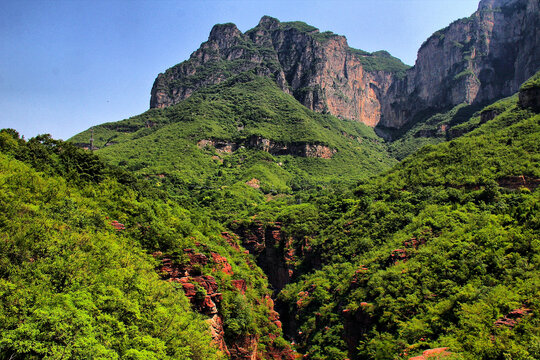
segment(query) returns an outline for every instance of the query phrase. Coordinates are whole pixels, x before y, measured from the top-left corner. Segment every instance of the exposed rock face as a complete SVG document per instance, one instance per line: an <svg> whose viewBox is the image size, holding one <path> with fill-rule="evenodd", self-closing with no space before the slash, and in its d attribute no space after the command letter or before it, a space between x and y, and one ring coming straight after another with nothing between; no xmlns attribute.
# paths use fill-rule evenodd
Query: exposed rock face
<svg viewBox="0 0 540 360"><path fill-rule="evenodd" d="M153 85L150 107L161 108L178 103L202 87L219 83L230 77L249 70L259 75L273 78L282 90L291 94L308 108L320 112L328 112L339 117L356 120L371 126L398 128L429 110L439 110L462 103L482 103L515 93L521 83L534 74L540 67L540 8L537 0L482 0L477 11L471 17L459 20L432 35L420 48L415 66L405 72L406 66L385 52L368 53L350 48L345 37L329 33L319 33L318 29L302 23L282 23L271 17L264 16L257 26L243 34L232 24L215 25L207 41L186 61L159 75Z"/></svg>
<svg viewBox="0 0 540 360"><path fill-rule="evenodd" d="M298 264L298 259L301 258L305 267L313 269L321 267L320 257L314 253L307 236L303 239L294 239L285 235L282 230L282 224L279 222L271 222L265 223L258 220L251 221L234 222L233 227L242 244L256 259L258 264L268 277L268 280L277 294L294 277Z"/></svg>
<svg viewBox="0 0 540 360"><path fill-rule="evenodd" d="M286 144L278 142L258 136L252 135L247 140L236 142L226 140L212 139L206 139L200 140L197 144L199 148L203 148L207 146L212 146L219 152L231 153L243 146L250 148L258 149L269 153L273 155L292 155L302 157L312 157L330 159L337 151L337 150L321 144L296 143Z"/></svg>
<svg viewBox="0 0 540 360"><path fill-rule="evenodd" d="M151 93L150 108L160 108L176 104L189 96L198 89L205 86L219 83L231 76L252 70L258 75L272 77L283 91L293 94L300 102L310 109L321 112L328 112L341 117L358 120L372 126L377 124L381 115L381 99L391 84L393 71L366 70L364 64L378 58L389 58L396 61L398 70L403 70L408 67L384 52L371 54L349 48L345 37L329 33L320 34L317 29L303 23L300 28L293 23L281 23L276 19L264 16L256 27L243 34L232 24L216 25L212 30L208 40L186 61L173 67L157 77Z"/></svg>
<svg viewBox="0 0 540 360"><path fill-rule="evenodd" d="M287 263L285 256L285 243L281 231L281 224L277 223L271 224L264 224L260 222L255 222L248 224L243 224L236 230L241 240L244 247L257 258L258 265L263 269L275 291L281 290L289 281L293 273L292 269Z"/></svg>
<svg viewBox="0 0 540 360"><path fill-rule="evenodd" d="M527 89L527 90L520 91L519 96L519 103L521 107L525 108L529 108L536 112L540 112L540 88L536 87L536 88Z"/></svg>
<svg viewBox="0 0 540 360"><path fill-rule="evenodd" d="M275 77L277 83L282 85L281 89L286 90L284 78L282 71L275 63L275 54L260 53L246 35L242 34L235 25L230 23L214 25L207 42L203 43L200 48L191 55L190 59L169 69L164 74L159 74L153 85L150 104L150 108L161 108L175 104L188 97L199 88L219 83L234 74L238 74L253 69L257 75Z"/></svg>
<svg viewBox="0 0 540 360"><path fill-rule="evenodd" d="M511 329L516 326L518 322L519 322L526 316L532 313L532 310L524 307L516 309L513 310L505 316L497 320L494 324L495 327L506 327Z"/></svg>
<svg viewBox="0 0 540 360"><path fill-rule="evenodd" d="M223 326L223 322L221 316L216 314L211 318L207 320L208 325L209 324L213 341L223 353L230 357L230 353L225 342L224 337L225 339L225 334Z"/></svg>
<svg viewBox="0 0 540 360"><path fill-rule="evenodd" d="M194 309L209 317L207 320L213 341L223 353L232 359L241 360L274 359L294 360L294 353L289 346L277 346L273 342L280 334L269 334L271 342L263 350L259 349L259 335L246 335L238 336L234 339L226 338L223 322L223 317L220 311L220 304L224 298L219 290L220 286L213 276L200 274L201 267L213 263L212 269L213 273L219 271L229 275L234 275L232 268L226 257L214 252L210 252L209 256L197 252L193 249L184 249L184 253L190 260L185 264L180 264L173 261L171 257L159 252L152 254L161 261L161 265L158 269L164 280L179 283ZM281 324L278 313L274 310L274 302L267 296L257 301L268 306L269 314L268 321L275 324L277 328L281 330ZM242 279L234 279L231 283L240 294L245 295L247 288L247 282ZM240 250L233 236L225 232L221 235L236 249Z"/></svg>
<svg viewBox="0 0 540 360"><path fill-rule="evenodd" d="M448 349L447 347L443 347L441 348L437 348L433 349L425 350L422 355L409 358L409 360L415 360L442 359L448 357L449 357L453 354L451 352L447 351Z"/></svg>
<svg viewBox="0 0 540 360"><path fill-rule="evenodd" d="M464 102L469 104L486 102L513 94L518 91L520 85L537 71L540 67L540 12L538 0L482 0L477 11L470 17L456 21L446 28L436 32L423 44L419 51L415 66L408 70L405 78L396 80L392 83L383 106L380 125L388 127L399 128L424 110L441 110Z"/></svg>

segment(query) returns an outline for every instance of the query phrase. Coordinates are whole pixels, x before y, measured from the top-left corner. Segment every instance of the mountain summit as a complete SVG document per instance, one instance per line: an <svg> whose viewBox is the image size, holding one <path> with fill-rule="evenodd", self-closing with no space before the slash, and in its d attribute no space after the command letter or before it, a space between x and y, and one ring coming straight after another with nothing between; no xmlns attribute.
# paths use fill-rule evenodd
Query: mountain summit
<svg viewBox="0 0 540 360"><path fill-rule="evenodd" d="M233 23L214 26L207 41L185 61L158 75L151 92L150 108L161 108L173 105L185 99L198 89L224 80L246 71L253 71L258 75L272 78L284 92L291 94L306 107L317 112L327 112L338 117L359 121L373 127L400 128L428 110L440 111L462 103L485 103L515 93L521 83L534 74L540 66L540 27L540 10L537 0L485 0L480 2L478 10L468 18L461 19L434 33L420 48L415 65L411 68L385 51L370 53L349 47L345 37L329 32L321 32L316 28L302 22L283 22L265 15L256 27L242 34Z"/></svg>

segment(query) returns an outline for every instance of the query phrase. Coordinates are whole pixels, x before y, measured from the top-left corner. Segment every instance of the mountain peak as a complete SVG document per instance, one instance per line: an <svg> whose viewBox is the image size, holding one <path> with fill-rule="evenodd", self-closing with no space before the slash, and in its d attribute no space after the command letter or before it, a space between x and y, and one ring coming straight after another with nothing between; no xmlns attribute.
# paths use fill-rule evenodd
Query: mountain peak
<svg viewBox="0 0 540 360"><path fill-rule="evenodd" d="M277 19L270 16L264 15L259 22L258 26L268 29L274 29L279 27L280 21Z"/></svg>
<svg viewBox="0 0 540 360"><path fill-rule="evenodd" d="M218 24L214 25L210 33L209 37L209 41L215 40L216 41L231 38L241 37L242 33L237 27L234 23L226 23L224 24Z"/></svg>
<svg viewBox="0 0 540 360"><path fill-rule="evenodd" d="M497 8L504 7L516 2L521 1L519 0L481 0L479 4L478 10L491 9Z"/></svg>

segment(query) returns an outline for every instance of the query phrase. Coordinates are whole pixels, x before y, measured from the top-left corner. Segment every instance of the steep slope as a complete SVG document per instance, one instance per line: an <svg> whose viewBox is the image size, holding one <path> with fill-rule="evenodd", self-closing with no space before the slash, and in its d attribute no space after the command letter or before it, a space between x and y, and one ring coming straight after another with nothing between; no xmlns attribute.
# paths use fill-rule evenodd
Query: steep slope
<svg viewBox="0 0 540 360"><path fill-rule="evenodd" d="M215 84L247 70L254 70L257 75L267 76L273 79L283 91L291 94L305 106L318 112L328 112L339 117L360 121L374 127L379 121L382 97L389 87L393 73L402 76L408 67L385 51L370 53L348 47L345 37L328 32L320 33L318 29L301 22L281 22L265 15L256 27L243 34L232 24L216 25L212 30L208 39L187 61L177 65L158 76L152 89L151 108L160 108L178 103L191 95L194 91L210 84Z"/></svg>
<svg viewBox="0 0 540 360"><path fill-rule="evenodd" d="M329 199L284 207L275 219L280 222L281 232L291 237L284 247L284 254L297 254L296 259L290 263L292 271L309 274L294 279L282 290L278 298L283 303L285 328L308 358L405 359L425 351L450 353L457 359L539 358L540 352L536 345L540 336L539 228L540 200L540 114L523 107L516 96L488 107L499 111L498 115L463 137L435 146L428 146L402 162L387 174L357 187L356 198L335 200ZM305 230L299 238L290 232L300 228ZM295 212L307 214L298 219L287 215ZM322 268L318 271L309 270L315 263Z"/></svg>
<svg viewBox="0 0 540 360"><path fill-rule="evenodd" d="M477 11L471 17L459 20L432 35L419 50L415 66L410 68L383 51L371 53L349 48L345 37L328 32L320 33L316 28L301 22L282 22L270 17L264 16L257 26L243 34L232 24L215 25L208 40L186 61L173 67L157 77L152 90L151 108L162 108L180 102L202 87L221 82L230 77L250 69L260 76L271 77L283 91L291 94L305 106L318 112L328 112L338 117L359 121L372 127L378 126L381 134L390 137L389 129L399 129L407 124L425 120L435 112L446 111L460 104L484 104L515 93L522 82L534 74L540 67L539 38L540 9L537 0L482 0Z"/></svg>
<svg viewBox="0 0 540 360"><path fill-rule="evenodd" d="M509 96L516 92L522 83L540 69L540 6L536 0L482 0L477 11L468 18L457 20L446 28L438 31L425 41L419 50L415 66L407 71L406 76L393 82L387 94L388 101L384 102L383 115L379 124L383 127L400 128L408 122L422 120L425 110L444 110L462 103L470 104L485 103L503 97Z"/></svg>
<svg viewBox="0 0 540 360"><path fill-rule="evenodd" d="M220 225L207 218L201 210L192 212L181 207L146 181L137 180L124 171L107 166L94 155L66 143L43 136L24 141L13 131L3 129L0 133L0 343L0 357L14 359L65 358L140 359L247 359L258 358L293 359L290 346L281 336L279 317L273 309L265 277L233 239L222 236Z"/></svg>
<svg viewBox="0 0 540 360"><path fill-rule="evenodd" d="M394 163L371 128L357 122L340 120L332 116L315 113L305 108L291 96L284 93L270 80L248 72L213 86L200 90L187 99L174 106L161 109L153 109L141 115L120 122L100 125L93 128L95 141L99 154L113 163L123 165L129 169L145 175L161 175L166 178L173 177L190 187L199 186L211 180L214 188L257 179L256 187L260 187L264 192L289 192L291 188L299 188L336 181L348 183L384 170ZM76 143L86 143L91 136L90 129L69 140Z"/></svg>

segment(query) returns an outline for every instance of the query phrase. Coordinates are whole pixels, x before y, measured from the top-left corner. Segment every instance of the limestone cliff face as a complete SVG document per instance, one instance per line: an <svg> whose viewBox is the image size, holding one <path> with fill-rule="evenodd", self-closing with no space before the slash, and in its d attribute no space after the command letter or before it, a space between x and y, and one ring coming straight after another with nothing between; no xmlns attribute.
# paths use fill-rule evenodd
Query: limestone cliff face
<svg viewBox="0 0 540 360"><path fill-rule="evenodd" d="M329 33L321 33L315 28L303 23L281 23L276 19L264 16L256 27L243 34L233 24L215 25L208 39L188 60L159 75L153 85L150 108L160 108L176 104L189 96L199 88L221 82L230 77L252 69L258 75L272 77L283 91L291 94L308 108L320 112L328 112L339 117L357 120L372 126L377 124L381 116L382 98L388 89L396 71L403 71L408 67L386 53L369 53L349 48L345 37ZM366 62L376 62L378 58L390 59L394 68L389 70L366 69Z"/></svg>
<svg viewBox="0 0 540 360"><path fill-rule="evenodd" d="M521 83L534 74L540 67L540 12L538 0L482 0L478 9L471 17L459 20L432 35L421 47L414 67L409 68L386 52L369 53L349 47L345 37L328 32L320 33L318 29L301 22L281 22L265 15L254 29L242 33L232 24L215 25L208 39L189 59L159 75L154 83L150 106L159 108L173 105L188 97L199 88L218 83L232 76L250 70L259 75L273 78L282 90L291 94L308 108L320 112L327 112L339 117L360 121L370 126L399 128L426 111L439 110L462 103L482 103L516 93Z"/></svg>
<svg viewBox="0 0 540 360"><path fill-rule="evenodd" d="M363 63L364 58L372 58L377 56L350 48L345 37L329 33L320 33L314 28L309 31L302 31L269 17L263 17L257 27L248 33L253 42L261 46L272 46L277 53L277 57L285 75L286 80L294 96L307 107L318 112L327 112L340 117L361 121L371 126L375 126L380 118L380 104L381 98L389 86L392 78L393 71L367 71ZM401 63L402 70L407 67Z"/></svg>
<svg viewBox="0 0 540 360"><path fill-rule="evenodd" d="M287 91L281 70L274 62L275 54L260 52L249 39L239 31L235 24L216 24L211 31L208 41L202 44L200 48L191 55L190 59L169 69L165 73L159 74L153 85L150 104L150 108L161 108L173 105L187 98L195 91L206 86L216 84L232 76L253 69L259 76L273 76L284 91Z"/></svg>
<svg viewBox="0 0 540 360"><path fill-rule="evenodd" d="M486 102L513 94L518 90L520 85L540 68L540 12L538 0L482 0L477 11L470 17L456 21L446 28L435 33L423 44L419 51L415 66L408 70L405 78L393 82L384 102L380 125L397 128L402 126L424 110L439 110L462 103L472 104Z"/></svg>

